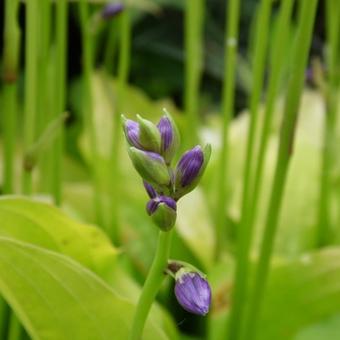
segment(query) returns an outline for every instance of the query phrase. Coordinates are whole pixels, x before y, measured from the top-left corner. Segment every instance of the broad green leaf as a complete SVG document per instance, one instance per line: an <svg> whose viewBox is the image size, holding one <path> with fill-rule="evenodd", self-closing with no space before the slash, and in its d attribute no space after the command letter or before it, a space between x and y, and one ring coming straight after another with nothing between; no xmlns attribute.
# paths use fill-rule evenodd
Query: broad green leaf
<svg viewBox="0 0 340 340"><path fill-rule="evenodd" d="M105 272L111 263L115 261L117 251L112 245L110 241L104 233L96 227L80 223L70 218L52 205L24 198L16 197L5 197L0 199L0 236L8 236L20 240L39 245L43 247L58 251L72 257L87 267L99 273Z"/></svg>
<svg viewBox="0 0 340 340"><path fill-rule="evenodd" d="M339 314L328 318L318 323L305 328L298 333L294 340L331 340L340 339L340 316Z"/></svg>
<svg viewBox="0 0 340 340"><path fill-rule="evenodd" d="M300 330L340 313L340 247L333 247L300 256L293 260L274 259L264 298L260 322L258 326L258 340L285 340L294 339ZM213 289L213 307L210 322L210 339L218 339L218 331L225 327L225 319L230 307L230 294L232 286L232 278L229 270L232 264L225 262L219 264L211 274ZM224 267L227 273L222 272Z"/></svg>
<svg viewBox="0 0 340 340"><path fill-rule="evenodd" d="M111 339L126 339L129 331L134 310L134 306L126 300L118 296L106 283L82 266L66 257L42 248L8 238L0 237L0 292L11 306L33 339L49 340L72 339L76 340ZM147 323L144 335L145 339L167 339L164 333L149 321Z"/></svg>
<svg viewBox="0 0 340 340"><path fill-rule="evenodd" d="M0 236L9 237L68 255L95 272L115 289L119 294L135 304L138 299L141 289L120 267L116 260L117 251L103 232L96 227L80 223L68 217L65 213L49 204L20 197L5 197L0 199ZM177 331L169 315L156 303L151 313L151 318L156 322L163 327L167 334L172 334L174 339ZM152 257L152 252L148 254Z"/></svg>
<svg viewBox="0 0 340 340"><path fill-rule="evenodd" d="M269 283L265 298L261 324L259 326L259 339L267 340L272 339L288 339L294 336L298 330L307 325L312 324L327 317L340 312L340 248L334 248L323 249L321 251L302 256L299 259L278 265L272 273Z"/></svg>

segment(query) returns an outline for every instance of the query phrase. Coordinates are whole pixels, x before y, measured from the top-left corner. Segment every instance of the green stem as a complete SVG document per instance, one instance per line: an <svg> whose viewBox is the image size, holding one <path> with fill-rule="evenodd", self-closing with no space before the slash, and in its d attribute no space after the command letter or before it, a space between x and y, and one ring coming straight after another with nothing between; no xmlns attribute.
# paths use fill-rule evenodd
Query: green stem
<svg viewBox="0 0 340 340"><path fill-rule="evenodd" d="M299 18L299 25L296 38L290 80L287 88L288 88L282 126L280 136L280 140L272 190L269 202L263 238L260 250L259 262L256 269L254 285L250 295L249 308L246 318L245 331L243 339L251 340L256 338L256 333L261 310L262 302L268 275L269 267L278 221L288 169L289 164L293 150L294 137L301 93L303 88L305 69L308 57L317 5L318 0L305 0L302 4L301 14Z"/></svg>
<svg viewBox="0 0 340 340"><path fill-rule="evenodd" d="M7 340L20 340L23 335L24 331L16 315L12 312L9 322L9 328L7 336Z"/></svg>
<svg viewBox="0 0 340 340"><path fill-rule="evenodd" d="M10 311L9 307L4 299L0 296L0 339L5 339L6 337L8 327L8 323L9 319Z"/></svg>
<svg viewBox="0 0 340 340"><path fill-rule="evenodd" d="M43 153L54 141L57 138L61 131L64 123L67 118L67 114L63 114L51 121L51 123L46 126L45 130L41 132L40 136L36 140L36 141L26 153L24 159L24 163L27 168L34 168L37 164Z"/></svg>
<svg viewBox="0 0 340 340"><path fill-rule="evenodd" d="M216 248L216 259L220 259L223 248L223 240L225 237L225 212L227 201L226 184L227 174L228 146L229 126L231 117L233 116L234 106L235 75L238 40L239 24L240 0L231 0L226 7L227 26L225 32L225 41L226 47L224 59L225 67L224 73L223 102L222 110L223 116L221 139L222 143L218 175L218 182L219 188L217 192L217 216L216 237L217 241Z"/></svg>
<svg viewBox="0 0 340 340"><path fill-rule="evenodd" d="M20 43L20 32L17 19L19 4L19 0L7 0L5 7L5 24L4 33L3 78L4 82L3 93L3 112L6 112L3 116L4 148L4 163L3 186L3 190L6 195L13 192L14 157L15 153L15 149L17 114L17 79L19 55Z"/></svg>
<svg viewBox="0 0 340 340"><path fill-rule="evenodd" d="M253 189L251 197L252 203L252 209L248 209L248 214L245 219L246 223L245 224L249 239L251 238L253 226L256 216L263 176L263 170L265 157L268 143L272 120L280 84L281 75L285 65L285 50L287 46L290 23L290 19L294 2L296 0L287 0L282 3L278 25L278 29L273 48L272 67L268 85L268 92L261 135L259 150L256 158L257 162L253 184ZM248 242L247 251L249 255L249 244Z"/></svg>
<svg viewBox="0 0 340 340"><path fill-rule="evenodd" d="M316 242L319 247L327 245L332 239L331 231L330 210L331 200L330 193L332 185L331 182L331 175L333 162L332 160L335 154L334 146L336 145L335 136L335 132L337 121L338 102L337 93L338 89L337 78L337 71L339 51L339 38L340 34L339 30L340 10L340 6L338 1L332 1L328 0L325 2L326 8L326 16L327 48L327 56L326 61L328 72L328 82L325 95L326 109L325 123L324 128L322 161L319 200L319 205Z"/></svg>
<svg viewBox="0 0 340 340"><path fill-rule="evenodd" d="M263 168L272 120L275 105L280 83L280 78L284 65L285 50L287 41L289 22L294 2L294 0L286 0L282 5L279 18L277 35L273 47L273 62L268 87L268 94L267 98L263 124L261 134L260 146L258 151L257 162L253 184L253 190L250 195L253 207L246 209L244 218L242 220L243 224L241 226L243 236L240 240L239 259L235 283L238 290L238 295L235 294L235 303L243 303L247 289L247 282L249 282L249 258L250 248L259 199L261 186L263 175Z"/></svg>
<svg viewBox="0 0 340 340"><path fill-rule="evenodd" d="M50 57L51 29L51 4L50 0L44 0L40 2L41 14L41 30L39 66L40 70L39 75L39 108L38 112L39 116L38 129L39 134L43 132L52 116L49 90L52 83L48 74ZM39 167L39 190L46 193L50 192L50 183L52 176L52 172L51 157L53 157L52 152L48 152L41 160Z"/></svg>
<svg viewBox="0 0 340 340"><path fill-rule="evenodd" d="M186 53L185 92L184 105L185 103L185 109L187 116L187 136L190 136L190 142L192 142L192 135L197 140L198 136L197 136L199 124L199 116L198 112L199 104L199 90L202 71L203 59L203 37L202 39L203 30L204 0L186 0L185 23L185 47ZM189 140L183 142L189 143Z"/></svg>
<svg viewBox="0 0 340 340"><path fill-rule="evenodd" d="M67 34L68 0L58 0L56 7L56 53L55 76L55 84L53 112L54 119L55 118L59 117L65 110L66 66ZM63 126L61 125L60 130L52 148L53 155L52 162L53 163L51 181L51 188L55 203L59 206L61 204L62 194L62 165L63 143Z"/></svg>
<svg viewBox="0 0 340 340"><path fill-rule="evenodd" d="M94 204L96 215L96 220L97 224L103 227L104 225L104 221L102 208L103 206L102 201L100 180L99 171L100 161L97 150L97 144L96 131L94 121L94 113L92 93L92 74L93 62L92 39L92 35L88 10L88 0L79 0L79 6L81 27L82 41L83 75L83 109L85 126L86 130L89 134L89 138L91 147L91 154L92 158L91 160L92 174L94 189Z"/></svg>
<svg viewBox="0 0 340 340"><path fill-rule="evenodd" d="M116 244L119 243L119 220L120 188L120 169L119 160L121 136L121 128L120 117L126 98L126 89L128 80L130 65L131 33L130 11L126 8L120 16L120 36L119 47L120 45L119 53L118 76L117 92L115 110L114 114L112 148L111 156L112 182L111 186L112 190L111 197L112 200L111 205L112 227L110 231L110 235L112 239Z"/></svg>
<svg viewBox="0 0 340 340"><path fill-rule="evenodd" d="M138 302L129 338L129 340L138 340L142 339L143 329L152 304L159 290L165 276L164 274L169 256L172 236L172 231L166 232L160 231L156 253L151 267Z"/></svg>
<svg viewBox="0 0 340 340"><path fill-rule="evenodd" d="M37 88L38 84L37 80L38 70L38 51L39 23L37 19L37 13L39 13L39 0L31 0L26 3L26 32L25 53L26 67L25 90L25 103L24 126L24 132L23 130L24 139L23 143L25 150L28 150L34 142L36 130L36 117L38 106L37 104L38 96ZM26 194L32 194L32 169L24 169L23 176L23 192Z"/></svg>
<svg viewBox="0 0 340 340"><path fill-rule="evenodd" d="M106 44L104 58L104 63L106 71L109 73L113 71L113 67L115 56L116 49L117 45L117 40L118 36L117 31L117 20L112 20L109 24L109 28L108 37Z"/></svg>
<svg viewBox="0 0 340 340"><path fill-rule="evenodd" d="M248 210L252 208L250 204L251 168L254 162L255 138L257 129L258 117L258 107L263 87L268 35L272 0L262 0L260 4L256 27L255 48L253 62L254 71L253 71L252 94L250 100L250 121L248 133L246 156L244 171L242 205L241 210L242 212L238 237L237 252L237 261L235 277L236 284L233 293L231 314L230 317L229 340L237 340L240 334L241 324L244 312L244 305L246 290L246 283L245 279L247 275L248 269L247 265L248 261L248 249L251 240L249 231L245 227L245 220Z"/></svg>

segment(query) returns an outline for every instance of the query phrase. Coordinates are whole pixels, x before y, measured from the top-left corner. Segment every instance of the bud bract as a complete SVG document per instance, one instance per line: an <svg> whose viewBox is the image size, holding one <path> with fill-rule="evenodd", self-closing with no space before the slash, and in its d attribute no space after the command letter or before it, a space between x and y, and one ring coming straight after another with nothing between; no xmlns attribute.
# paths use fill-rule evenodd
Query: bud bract
<svg viewBox="0 0 340 340"><path fill-rule="evenodd" d="M171 197L163 196L158 196L151 199L147 204L147 212L152 218L154 222L158 227L164 231L169 231L174 226L176 219L177 215L176 211L177 209L176 202Z"/></svg>
<svg viewBox="0 0 340 340"><path fill-rule="evenodd" d="M135 168L143 179L150 183L155 187L164 186L168 186L170 182L170 177L169 172L165 163L164 159L158 154L151 152L140 150L134 147L129 147L128 151L130 158L132 161Z"/></svg>
<svg viewBox="0 0 340 340"><path fill-rule="evenodd" d="M209 144L202 150L201 146L197 146L190 150L185 153L181 158L177 165L175 173L175 198L177 199L181 197L194 189L197 185L204 172L204 171L210 158L211 148Z"/></svg>
<svg viewBox="0 0 340 340"><path fill-rule="evenodd" d="M164 110L165 114L160 120L157 126L160 132L161 136L161 153L165 160L168 165L171 161L177 150L179 146L180 141L179 134L177 127L172 118L168 112Z"/></svg>
<svg viewBox="0 0 340 340"><path fill-rule="evenodd" d="M175 286L175 293L177 300L182 307L189 312L195 314L202 315L206 315L210 309L211 301L211 290L208 282L205 278L201 273L189 270L184 267L179 269L175 276L176 283Z"/></svg>

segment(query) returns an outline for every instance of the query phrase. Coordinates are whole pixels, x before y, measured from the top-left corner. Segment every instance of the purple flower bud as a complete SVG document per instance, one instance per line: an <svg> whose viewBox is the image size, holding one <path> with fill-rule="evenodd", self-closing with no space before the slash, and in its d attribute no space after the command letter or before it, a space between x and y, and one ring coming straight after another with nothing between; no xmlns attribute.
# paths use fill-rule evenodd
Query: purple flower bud
<svg viewBox="0 0 340 340"><path fill-rule="evenodd" d="M184 187L189 185L195 180L199 173L203 164L204 158L203 152L200 146L195 146L194 148L186 152L182 157L179 162L177 166L176 173L177 177L180 177L180 186Z"/></svg>
<svg viewBox="0 0 340 340"><path fill-rule="evenodd" d="M211 290L209 284L205 278L196 272L190 272L180 269L176 277L175 293L177 300L182 307L189 312L195 314L202 315L206 315L209 310L211 302Z"/></svg>
<svg viewBox="0 0 340 340"><path fill-rule="evenodd" d="M114 17L120 13L124 10L124 5L121 3L108 3L108 4L104 6L101 12L101 17L106 20Z"/></svg>
<svg viewBox="0 0 340 340"><path fill-rule="evenodd" d="M139 124L133 120L127 119L124 122L124 130L126 138L129 144L139 149L142 149L142 147L139 141Z"/></svg>
<svg viewBox="0 0 340 340"><path fill-rule="evenodd" d="M173 139L173 136L172 125L168 117L164 116L160 119L160 120L157 126L159 130L161 135L162 143L161 149L163 152L169 148Z"/></svg>
<svg viewBox="0 0 340 340"><path fill-rule="evenodd" d="M147 204L147 211L149 215L152 215L157 209L159 205L159 204L163 203L167 205L167 206L175 211L177 210L176 202L171 197L165 196L158 196L156 197L151 199Z"/></svg>
<svg viewBox="0 0 340 340"><path fill-rule="evenodd" d="M179 134L176 126L172 118L169 113L165 110L165 115L161 118L157 126L161 136L161 153L165 159L168 164L170 163L179 146Z"/></svg>
<svg viewBox="0 0 340 340"><path fill-rule="evenodd" d="M151 184L150 184L144 180L143 183L145 188L147 192L149 197L151 198L155 198L157 196L157 192L156 191Z"/></svg>
<svg viewBox="0 0 340 340"><path fill-rule="evenodd" d="M204 172L210 158L211 152L211 147L208 143L202 152L200 145L195 147L184 154L177 165L173 181L174 183L174 191L173 198L177 201L183 196L191 191L196 187L200 180Z"/></svg>

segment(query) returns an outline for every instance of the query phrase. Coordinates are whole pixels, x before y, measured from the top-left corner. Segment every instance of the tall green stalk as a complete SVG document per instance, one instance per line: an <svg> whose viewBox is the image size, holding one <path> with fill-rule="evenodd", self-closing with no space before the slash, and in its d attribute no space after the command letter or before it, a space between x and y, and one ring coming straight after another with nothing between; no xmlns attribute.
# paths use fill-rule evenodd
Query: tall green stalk
<svg viewBox="0 0 340 340"><path fill-rule="evenodd" d="M80 20L81 24L82 46L83 82L82 86L83 100L83 111L86 130L89 134L89 140L91 147L91 157L92 155L91 164L92 175L94 190L94 204L96 215L96 221L100 226L104 227L104 221L102 207L103 207L101 193L100 179L98 166L100 163L98 158L97 145L96 131L94 123L94 111L92 93L92 82L91 78L92 76L93 60L92 37L91 24L89 19L88 0L80 0L79 4Z"/></svg>
<svg viewBox="0 0 340 340"><path fill-rule="evenodd" d="M337 95L338 89L338 83L337 72L339 60L339 41L340 34L339 30L340 10L340 5L338 1L328 0L325 2L327 45L326 61L328 72L327 83L325 97L326 110L324 131L323 134L323 144L322 163L320 183L319 204L316 244L320 247L329 244L332 238L331 231L330 211L331 199L330 194L332 185L331 183L332 161L335 154L335 147L336 143L335 138L338 108L338 99Z"/></svg>
<svg viewBox="0 0 340 340"><path fill-rule="evenodd" d="M116 104L114 108L113 134L111 158L111 169L112 181L111 204L112 228L109 232L112 239L115 243L119 243L119 219L120 185L119 179L120 175L119 155L121 138L121 127L120 118L123 106L126 99L126 89L128 80L130 65L131 33L131 21L129 9L125 9L123 13L120 16L119 56L118 67L118 79L116 100Z"/></svg>
<svg viewBox="0 0 340 340"><path fill-rule="evenodd" d="M67 45L67 28L68 6L68 0L58 0L56 4L56 46L55 75L54 77L55 85L53 105L53 117L56 118L60 116L65 110L65 99L66 77L66 67ZM62 167L63 145L63 130L61 125L61 129L58 134L52 148L52 164L51 189L54 200L57 205L61 205L62 193Z"/></svg>
<svg viewBox="0 0 340 340"><path fill-rule="evenodd" d="M51 0L42 0L40 3L41 16L40 20L41 26L40 46L39 49L40 53L39 62L39 80L38 84L39 88L39 108L38 112L39 116L38 125L38 131L40 135L52 117L50 98L50 89L51 83L49 75L50 54L51 32ZM39 167L39 191L44 192L50 192L50 182L52 177L51 173L52 171L51 158L53 155L49 152L40 160Z"/></svg>
<svg viewBox="0 0 340 340"><path fill-rule="evenodd" d="M8 325L9 317L9 308L5 300L1 297L0 298L0 339L5 339L6 337Z"/></svg>
<svg viewBox="0 0 340 340"><path fill-rule="evenodd" d="M10 340L21 340L22 337L24 333L24 330L20 323L19 319L17 317L14 313L11 313L9 321L7 338L5 339Z"/></svg>
<svg viewBox="0 0 340 340"><path fill-rule="evenodd" d="M117 20L112 20L109 24L109 28L108 37L105 48L104 59L104 65L107 72L109 73L113 71L113 67L114 61L113 63L115 56L117 47L118 33Z"/></svg>
<svg viewBox="0 0 340 340"><path fill-rule="evenodd" d="M270 260L272 252L284 190L289 164L293 150L294 137L301 93L303 88L305 69L308 57L317 5L318 0L305 0L303 1L299 20L299 24L294 48L294 52L284 112L283 121L281 129L277 161L275 170L272 190L269 202L263 238L261 246L259 259L255 274L255 279L253 288L251 292L248 312L246 316L245 330L243 339L251 340L256 338L257 327L260 316L262 302L268 275Z"/></svg>
<svg viewBox="0 0 340 340"><path fill-rule="evenodd" d="M296 0L287 0L282 3L278 25L278 29L273 46L273 53L271 67L271 72L268 84L268 88L266 104L264 114L264 118L261 133L260 145L256 159L257 159L255 174L253 178L251 195L252 209L247 209L247 215L245 219L246 230L248 230L248 236L250 240L256 216L263 176L263 171L265 158L273 115L279 90L282 72L285 66L285 51L287 47L289 29L290 25L290 19L294 2Z"/></svg>
<svg viewBox="0 0 340 340"><path fill-rule="evenodd" d="M5 6L4 50L3 61L3 78L4 82L3 95L3 114L4 140L4 178L3 189L5 194L10 194L14 192L14 183L15 169L14 165L15 155L15 143L17 135L17 89L18 67L20 52L20 30L18 20L19 0L7 0ZM5 301L0 296L0 337L15 340L19 339L22 333L22 328L15 314L11 312Z"/></svg>
<svg viewBox="0 0 340 340"><path fill-rule="evenodd" d="M217 193L217 214L216 237L217 241L216 248L216 258L220 259L223 248L223 240L225 237L225 211L227 200L226 186L228 150L228 136L230 119L233 115L234 105L235 75L238 40L239 23L240 1L238 0L231 0L226 7L226 13L227 23L225 33L225 41L226 47L224 59L225 67L224 73L223 98L222 112L223 116L221 139L222 143L218 175L218 183L219 187Z"/></svg>
<svg viewBox="0 0 340 340"><path fill-rule="evenodd" d="M38 55L39 23L37 19L37 15L39 12L39 0L31 0L26 3L26 30L25 53L25 66L26 70L25 83L25 103L23 140L24 152L29 149L35 140L38 105ZM32 168L28 167L25 167L23 173L23 187L22 189L25 194L32 194Z"/></svg>
<svg viewBox="0 0 340 340"><path fill-rule="evenodd" d="M159 238L156 253L147 278L143 287L141 295L138 302L129 338L129 340L138 340L142 339L143 329L152 304L157 294L165 276L164 273L169 256L173 231L166 232L160 231L159 234Z"/></svg>
<svg viewBox="0 0 340 340"><path fill-rule="evenodd" d="M274 110L280 83L280 77L284 67L285 49L287 45L288 30L291 13L293 8L294 0L287 0L282 3L278 24L278 29L273 46L273 53L270 76L268 86L268 90L260 141L259 149L256 158L257 161L255 173L251 184L250 197L252 206L246 209L242 222L241 227L244 235L242 251L242 261L237 264L243 268L239 268L239 275L236 275L236 280L235 284L242 292L239 293L239 301L244 303L245 296L247 289L247 282L249 282L249 256L254 225L256 216L263 176L263 172L264 162Z"/></svg>
<svg viewBox="0 0 340 340"><path fill-rule="evenodd" d="M256 135L258 119L258 108L263 86L269 27L272 0L262 0L260 4L257 20L257 29L255 39L255 47L253 61L253 66L252 93L250 99L250 122L248 134L246 156L244 171L242 205L241 209L242 213L241 218L239 232L237 236L237 258L235 278L235 285L233 293L231 315L230 314L229 340L237 340L240 334L241 324L244 312L244 308L246 289L246 279L248 275L248 251L251 239L249 231L245 227L245 220L248 210L252 208L250 203L251 199L250 195L251 179L251 168L254 162L254 158L256 141Z"/></svg>
<svg viewBox="0 0 340 340"><path fill-rule="evenodd" d="M5 7L4 47L3 64L3 79L4 83L3 90L3 113L4 151L4 163L3 186L3 190L5 194L12 193L13 191L15 143L16 137L17 107L17 87L18 67L20 43L20 31L17 19L18 14L19 2L18 0L7 0Z"/></svg>
<svg viewBox="0 0 340 340"><path fill-rule="evenodd" d="M199 91L202 71L203 59L203 34L204 0L186 0L185 23L185 50L186 54L185 61L185 94L184 103L187 116L187 132L186 136L191 136L190 141L191 144L193 136L197 140L197 136L199 124L198 104L199 102Z"/></svg>

